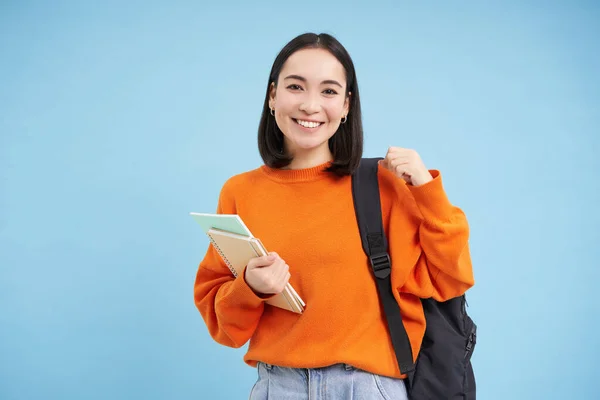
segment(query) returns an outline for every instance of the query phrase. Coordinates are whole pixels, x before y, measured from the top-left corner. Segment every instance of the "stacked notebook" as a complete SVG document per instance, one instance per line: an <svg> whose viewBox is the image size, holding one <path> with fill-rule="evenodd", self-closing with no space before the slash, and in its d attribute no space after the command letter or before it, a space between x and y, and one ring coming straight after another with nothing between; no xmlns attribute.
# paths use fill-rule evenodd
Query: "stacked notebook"
<svg viewBox="0 0 600 400"><path fill-rule="evenodd" d="M201 226L229 269L236 278L244 270L250 259L268 255L267 251L259 239L254 237L238 215L226 214L206 214L193 212L189 213ZM288 282L283 292L272 297L265 302L268 304L300 314L304 311L305 303Z"/></svg>

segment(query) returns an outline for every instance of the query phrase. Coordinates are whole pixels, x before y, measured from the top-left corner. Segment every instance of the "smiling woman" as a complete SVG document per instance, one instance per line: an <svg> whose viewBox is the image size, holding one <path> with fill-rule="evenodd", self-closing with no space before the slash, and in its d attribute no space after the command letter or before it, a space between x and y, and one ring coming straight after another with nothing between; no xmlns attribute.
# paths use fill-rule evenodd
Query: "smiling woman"
<svg viewBox="0 0 600 400"><path fill-rule="evenodd" d="M258 145L264 164L256 169L233 176L222 186L216 213L239 215L272 253L250 260L238 278L234 278L214 247L210 246L199 266L194 287L195 302L214 340L226 346L239 347L250 341L244 361L258 370L258 378L249 398L256 400L277 399L408 399L404 380L409 375L400 370L370 267L363 251L353 203L351 177L361 161L363 145L360 99L353 62L342 45L330 35L303 34L294 39L283 48L275 60L269 76L258 133ZM391 280L415 361L424 336L426 323L420 297L443 301L463 294L473 283L468 246L468 226L462 211L449 203L442 186L439 172L426 170L416 151L391 147L384 161L378 167L381 207L393 263ZM282 292L290 282L307 305L302 314L297 314L265 303L274 295Z"/></svg>
<svg viewBox="0 0 600 400"><path fill-rule="evenodd" d="M306 166L297 164L293 160L302 160L309 164L320 164L331 160L332 156L328 140L337 132L341 121L348 114L350 93L345 93L345 72L343 67L331 53L322 49L306 49L294 53L286 62L280 74L278 84L271 83L269 104L277 124L284 136L284 150L293 158L289 168L302 168ZM303 157L303 155L310 152L312 157ZM299 76L300 70L304 75Z"/></svg>
<svg viewBox="0 0 600 400"><path fill-rule="evenodd" d="M342 175L351 173L358 166L363 148L363 135L359 92L353 62L345 48L334 38L329 35L304 34L299 36L286 45L275 60L270 73L259 130L259 151L266 165L270 167L296 169L331 161L328 171Z"/></svg>

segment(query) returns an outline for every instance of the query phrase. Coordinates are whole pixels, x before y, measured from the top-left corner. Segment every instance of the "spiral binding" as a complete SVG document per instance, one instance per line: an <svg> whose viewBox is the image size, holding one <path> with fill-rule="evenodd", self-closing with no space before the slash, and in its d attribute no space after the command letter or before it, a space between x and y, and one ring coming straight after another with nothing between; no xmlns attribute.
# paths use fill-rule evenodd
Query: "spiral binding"
<svg viewBox="0 0 600 400"><path fill-rule="evenodd" d="M237 273L233 267L227 259L223 253L210 234L208 234L210 240L216 251L218 252L222 259L225 263L234 276L235 277L237 277Z"/></svg>

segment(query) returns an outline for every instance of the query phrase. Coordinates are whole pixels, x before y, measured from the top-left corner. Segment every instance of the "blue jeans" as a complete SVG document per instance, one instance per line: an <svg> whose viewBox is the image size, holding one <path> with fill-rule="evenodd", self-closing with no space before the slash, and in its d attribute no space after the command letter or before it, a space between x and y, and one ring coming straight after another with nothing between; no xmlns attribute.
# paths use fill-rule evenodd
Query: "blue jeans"
<svg viewBox="0 0 600 400"><path fill-rule="evenodd" d="M258 378L250 394L250 400L380 400L408 400L406 389L403 380L377 375L358 369L346 364L338 364L328 367L311 369L285 368L258 362Z"/></svg>

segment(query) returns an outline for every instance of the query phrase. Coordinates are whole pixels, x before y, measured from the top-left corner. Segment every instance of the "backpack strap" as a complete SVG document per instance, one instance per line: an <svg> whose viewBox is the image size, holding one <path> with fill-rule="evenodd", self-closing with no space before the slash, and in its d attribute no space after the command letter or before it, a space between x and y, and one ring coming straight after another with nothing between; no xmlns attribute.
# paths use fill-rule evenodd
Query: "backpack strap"
<svg viewBox="0 0 600 400"><path fill-rule="evenodd" d="M397 361L402 374L408 374L410 382L414 368L412 350L408 336L403 324L399 306L392 292L391 279L391 261L388 251L388 244L383 227L378 179L378 161L383 158L362 158L357 170L352 176L352 191L356 215L361 237L363 250L369 258L371 267L375 276L380 299L384 309Z"/></svg>

